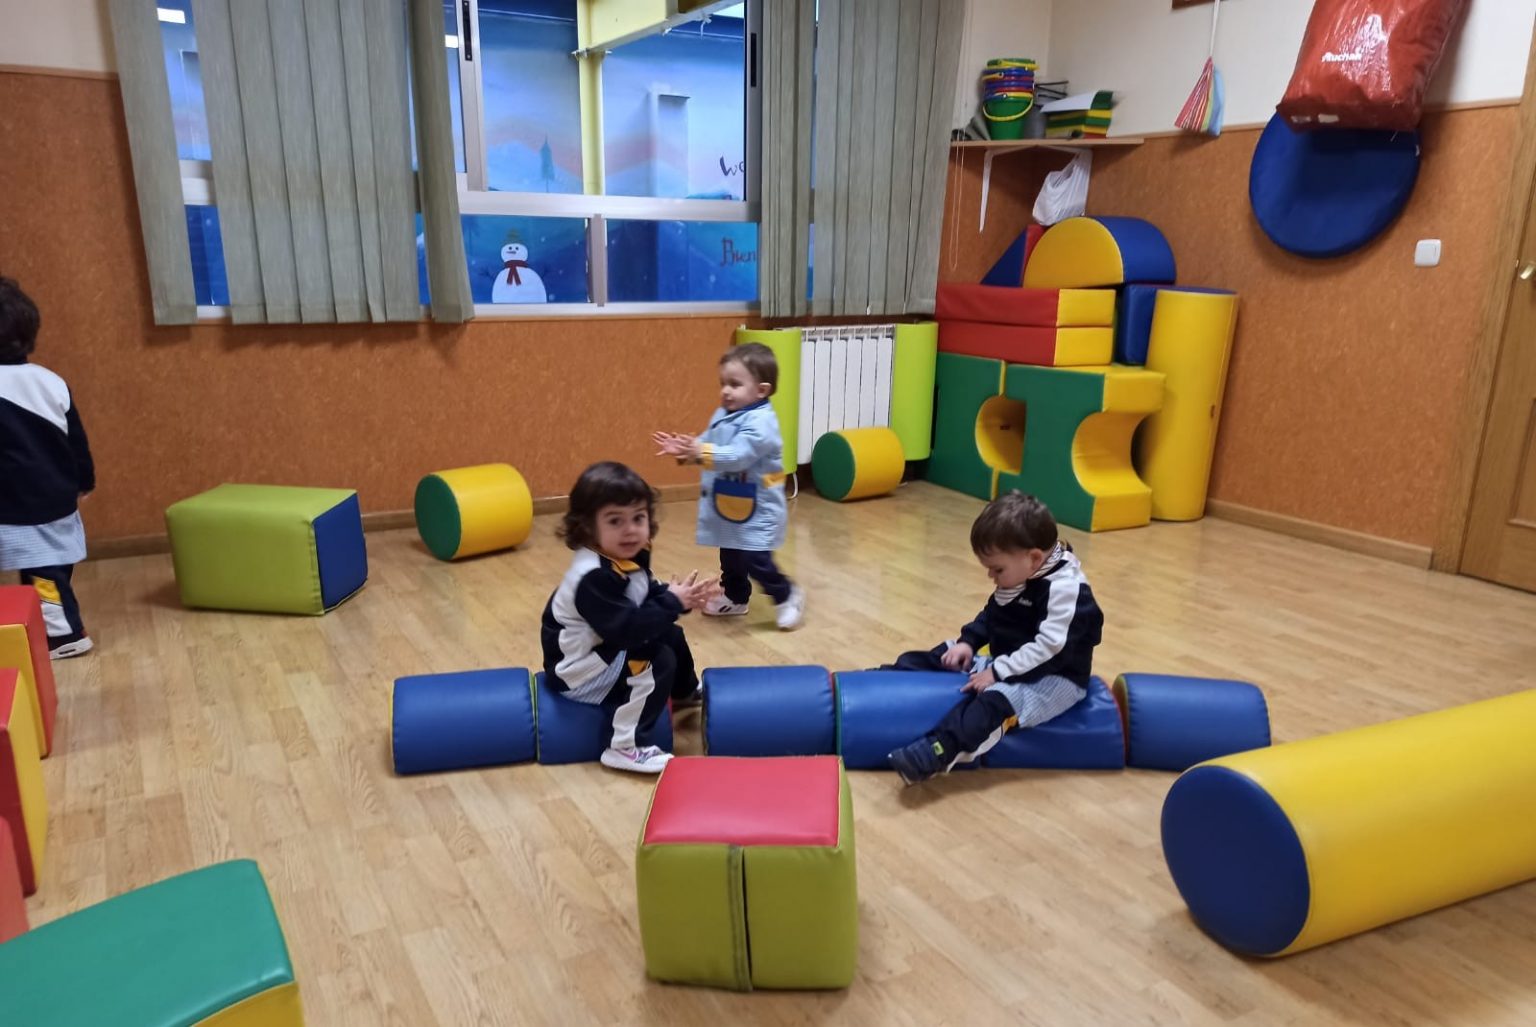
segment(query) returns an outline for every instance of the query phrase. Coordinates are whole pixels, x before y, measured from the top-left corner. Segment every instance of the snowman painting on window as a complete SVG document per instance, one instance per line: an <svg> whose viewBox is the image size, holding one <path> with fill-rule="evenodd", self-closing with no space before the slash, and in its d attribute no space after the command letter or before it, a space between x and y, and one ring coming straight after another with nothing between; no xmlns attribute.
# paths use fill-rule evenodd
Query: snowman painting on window
<svg viewBox="0 0 1536 1027"><path fill-rule="evenodd" d="M548 299L546 288L540 276L528 265L528 251L517 230L509 230L500 252L504 266L494 280L492 291L492 302L499 304L534 303L547 303Z"/></svg>

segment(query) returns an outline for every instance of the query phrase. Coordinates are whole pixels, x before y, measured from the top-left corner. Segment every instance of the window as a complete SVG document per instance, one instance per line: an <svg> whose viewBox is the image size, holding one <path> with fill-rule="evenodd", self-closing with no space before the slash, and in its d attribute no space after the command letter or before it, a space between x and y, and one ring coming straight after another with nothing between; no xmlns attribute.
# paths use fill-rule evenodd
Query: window
<svg viewBox="0 0 1536 1027"><path fill-rule="evenodd" d="M757 299L756 140L755 88L748 61L753 12L747 3L707 3L665 22L633 23L611 39L581 39L577 4L605 4L629 18L646 4L596 0L445 0L443 22L466 260L473 299L484 313L555 313L628 312L633 304L685 304L693 308L736 310ZM208 129L190 0L159 0L162 38L183 180L190 251L199 306L212 316L229 303L212 176ZM423 304L429 299L419 215L418 260Z"/></svg>
<svg viewBox="0 0 1536 1027"><path fill-rule="evenodd" d="M635 304L729 304L732 310L756 300L755 125L748 60L749 5L714 3L667 23L635 21L642 4L606 5L632 21L611 38L582 39L577 6L592 0L448 0L444 18L455 18L449 83L459 91L465 159L460 198L474 299L507 314L528 303L581 304L589 309ZM503 248L521 245L528 268L505 269ZM545 288L509 287L507 276L513 270L524 279L531 273Z"/></svg>

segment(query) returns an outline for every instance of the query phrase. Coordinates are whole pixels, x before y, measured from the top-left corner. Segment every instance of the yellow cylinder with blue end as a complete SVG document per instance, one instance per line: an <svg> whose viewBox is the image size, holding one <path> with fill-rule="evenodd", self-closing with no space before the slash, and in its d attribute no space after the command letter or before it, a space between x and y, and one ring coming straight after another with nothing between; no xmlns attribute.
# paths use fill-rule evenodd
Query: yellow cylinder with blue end
<svg viewBox="0 0 1536 1027"><path fill-rule="evenodd" d="M1445 710L1208 761L1185 772L1169 791L1162 812L1162 843L1170 872L1195 921L1217 941L1243 954L1285 956L1536 877L1536 689Z"/></svg>
<svg viewBox="0 0 1536 1027"><path fill-rule="evenodd" d="M421 479L416 489L414 505L418 530L425 545L436 558L448 561L513 547L525 541L531 532L533 511L531 493L522 475L509 464L497 462L430 473Z"/></svg>
<svg viewBox="0 0 1536 1027"><path fill-rule="evenodd" d="M1136 467L1152 494L1151 516L1158 520L1183 521L1199 519L1204 511L1237 315L1238 295L1222 290L1191 290L1168 288L1157 293L1146 360L1146 369L1165 375L1163 407L1149 417L1136 439Z"/></svg>
<svg viewBox="0 0 1536 1027"><path fill-rule="evenodd" d="M812 471L818 493L828 498L842 502L882 495L891 492L900 484L905 468L904 451L900 437L888 427L868 427L827 432L816 442L812 458Z"/></svg>

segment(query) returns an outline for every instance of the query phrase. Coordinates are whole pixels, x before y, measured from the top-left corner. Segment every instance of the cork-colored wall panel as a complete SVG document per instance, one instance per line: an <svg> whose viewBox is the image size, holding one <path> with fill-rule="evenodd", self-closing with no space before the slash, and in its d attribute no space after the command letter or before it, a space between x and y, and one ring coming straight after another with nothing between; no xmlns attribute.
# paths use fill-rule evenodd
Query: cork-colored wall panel
<svg viewBox="0 0 1536 1027"><path fill-rule="evenodd" d="M486 322L451 328L423 324L237 328L226 324L160 329L150 325L147 282L117 82L0 73L0 273L18 279L41 307L43 326L35 359L69 380L85 420L99 469L98 491L82 506L89 533L97 541L163 531L164 506L222 481L247 481L355 487L366 511L409 509L416 480L430 469L505 460L521 468L536 496L564 494L583 465L606 457L630 462L657 485L687 482L697 473L655 458L647 436L653 429L701 430L717 398L715 360L740 318Z"/></svg>
<svg viewBox="0 0 1536 1027"><path fill-rule="evenodd" d="M1157 137L1131 150L1096 153L1088 213L1144 216L1165 231L1177 257L1181 283L1230 287L1243 295L1210 495L1247 506L1417 544L1431 544L1453 463L1466 455L1452 452L1466 370L1480 325L1496 227L1504 212L1517 108L1496 107L1429 114L1423 124L1423 165L1415 193L1403 216L1378 240L1355 254L1323 262L1295 257L1276 248L1259 229L1247 201L1248 173L1258 131L1232 131L1215 140ZM974 240L974 211L964 217L959 258L946 254L940 265L986 269L970 248L989 250L991 236L1011 238L1027 221L1026 195L1009 201L1010 224L1000 225L998 170L1009 157L996 163L987 239ZM1444 240L1442 264L1433 270L1413 267L1414 243L1423 237Z"/></svg>

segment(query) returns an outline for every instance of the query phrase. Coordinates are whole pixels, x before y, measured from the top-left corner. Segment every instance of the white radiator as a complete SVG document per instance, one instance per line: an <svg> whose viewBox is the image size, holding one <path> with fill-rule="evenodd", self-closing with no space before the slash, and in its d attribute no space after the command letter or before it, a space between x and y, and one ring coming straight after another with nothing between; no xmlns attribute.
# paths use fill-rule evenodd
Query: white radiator
<svg viewBox="0 0 1536 1027"><path fill-rule="evenodd" d="M800 419L798 449L800 462L808 463L816 442L825 433L846 428L890 426L895 325L890 324L802 328Z"/></svg>

